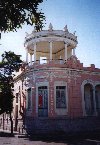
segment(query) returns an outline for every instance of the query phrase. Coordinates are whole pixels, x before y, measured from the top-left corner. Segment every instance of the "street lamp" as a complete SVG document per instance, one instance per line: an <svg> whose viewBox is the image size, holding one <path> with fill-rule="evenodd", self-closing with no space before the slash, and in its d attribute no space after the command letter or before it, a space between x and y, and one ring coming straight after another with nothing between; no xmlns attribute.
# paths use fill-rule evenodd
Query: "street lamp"
<svg viewBox="0 0 100 145"><path fill-rule="evenodd" d="M3 131L4 129L4 112L3 114ZM2 90L0 87L0 92L1 94ZM2 110L0 107L0 112Z"/></svg>

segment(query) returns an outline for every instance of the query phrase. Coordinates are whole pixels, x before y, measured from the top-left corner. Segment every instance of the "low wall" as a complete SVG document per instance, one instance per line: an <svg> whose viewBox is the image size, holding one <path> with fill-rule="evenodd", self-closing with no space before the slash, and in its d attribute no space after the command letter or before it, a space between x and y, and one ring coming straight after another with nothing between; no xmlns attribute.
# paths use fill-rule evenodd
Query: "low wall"
<svg viewBox="0 0 100 145"><path fill-rule="evenodd" d="M100 130L100 118L96 117L88 117L84 118L70 119L54 118L37 118L35 119L31 117L27 117L25 123L27 133L31 135L31 134L42 133L55 133L53 134L62 133L73 133L80 132L93 131Z"/></svg>

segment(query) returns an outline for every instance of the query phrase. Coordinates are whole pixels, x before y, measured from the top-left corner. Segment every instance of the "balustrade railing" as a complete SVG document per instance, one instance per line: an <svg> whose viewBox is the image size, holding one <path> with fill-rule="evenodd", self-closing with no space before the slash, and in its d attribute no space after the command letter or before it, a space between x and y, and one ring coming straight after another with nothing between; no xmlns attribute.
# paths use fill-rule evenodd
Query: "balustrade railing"
<svg viewBox="0 0 100 145"><path fill-rule="evenodd" d="M36 65L40 64L38 65L48 64L52 64L50 63L55 64L64 64L65 60L63 59L51 59L53 60L47 59L41 59L43 60L38 60L30 62L28 62L28 66L33 66L31 65L38 64Z"/></svg>

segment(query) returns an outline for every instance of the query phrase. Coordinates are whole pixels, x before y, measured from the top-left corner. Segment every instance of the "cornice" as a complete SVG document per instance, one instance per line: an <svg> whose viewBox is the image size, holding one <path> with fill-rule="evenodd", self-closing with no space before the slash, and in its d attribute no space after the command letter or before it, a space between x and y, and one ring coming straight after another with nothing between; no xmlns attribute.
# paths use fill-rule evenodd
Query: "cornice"
<svg viewBox="0 0 100 145"><path fill-rule="evenodd" d="M47 30L45 30L38 32L34 32L30 34L28 34L25 38L25 45L31 45L29 44L34 43L42 41L49 41L47 42L54 41L62 41L66 42L71 43L73 44L73 42L75 46L76 45L78 44L77 37L78 36L73 35L75 34L70 33L67 31L68 32L61 30L55 30L51 31Z"/></svg>

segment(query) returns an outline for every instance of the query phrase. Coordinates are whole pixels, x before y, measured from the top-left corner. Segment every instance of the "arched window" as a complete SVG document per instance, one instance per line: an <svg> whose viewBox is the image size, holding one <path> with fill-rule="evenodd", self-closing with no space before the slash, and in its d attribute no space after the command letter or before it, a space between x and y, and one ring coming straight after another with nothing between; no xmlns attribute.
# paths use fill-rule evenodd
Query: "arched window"
<svg viewBox="0 0 100 145"><path fill-rule="evenodd" d="M85 109L86 115L90 116L94 114L94 105L93 92L93 88L91 84L85 84L84 87L84 97L85 105Z"/></svg>
<svg viewBox="0 0 100 145"><path fill-rule="evenodd" d="M98 115L100 115L100 85L97 85L95 88L95 94L96 106L96 110Z"/></svg>

